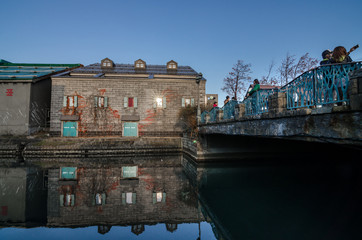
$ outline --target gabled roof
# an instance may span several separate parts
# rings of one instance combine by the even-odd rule
[[[67,69],[71,69],[82,66],[81,64],[43,64],[21,63],[12,63],[1,59],[0,64],[0,81],[5,80],[9,81],[10,80],[34,80],[38,78],[43,77],[47,75],[51,75],[65,70]]]
[[[101,64],[97,63],[83,67],[79,68],[78,68],[72,71],[74,73],[92,73],[96,74],[103,73],[129,74],[135,74],[139,73],[146,74],[161,74],[167,75],[171,73],[167,69],[167,65],[151,65],[147,64],[145,69],[141,71],[139,71],[135,68],[134,64],[115,64],[113,68],[111,69],[103,69],[101,68]],[[178,66],[177,70],[172,74],[177,75],[197,75],[197,72],[195,70],[188,66]]]

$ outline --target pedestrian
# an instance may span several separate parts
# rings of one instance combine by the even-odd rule
[[[224,105],[225,105],[229,102],[229,98],[231,97],[227,96],[226,95],[226,99],[224,101]]]
[[[217,102],[214,102],[213,107],[217,107],[218,106]]]
[[[331,59],[331,63],[345,63],[352,62],[352,60],[350,56],[348,54],[346,50],[343,46],[337,46],[333,51],[332,57]]]
[[[332,56],[332,53],[334,53],[330,50],[328,49],[322,52],[322,59],[323,59],[320,63],[320,65],[324,65],[332,63],[330,61],[330,60]]]
[[[248,93],[246,97],[249,97],[250,96],[257,91],[260,90],[260,84],[258,80],[259,79],[254,79],[253,83],[253,87]]]

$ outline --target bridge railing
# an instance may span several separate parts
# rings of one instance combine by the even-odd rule
[[[254,115],[263,113],[268,112],[269,107],[268,102],[269,96],[274,93],[277,89],[263,89],[256,92],[241,103],[245,103],[245,115]]]
[[[216,122],[217,116],[218,113],[220,108],[218,107],[213,107],[209,112],[209,117],[210,117],[209,121],[212,122]],[[201,122],[204,123],[206,122]]]
[[[256,92],[251,96],[240,103],[245,105],[245,115],[256,115],[268,112],[269,110],[269,106],[270,96],[276,93],[285,93],[286,99],[286,108],[290,110],[295,109],[316,106],[320,106],[341,103],[349,104],[349,97],[347,93],[349,82],[349,73],[362,68],[362,61],[343,64],[326,65],[315,68],[305,72],[286,85],[279,89],[263,89]],[[231,101],[223,107],[223,119],[226,120],[231,119],[235,117],[235,106],[241,102],[233,101]],[[210,117],[209,122],[216,122],[219,108],[214,108],[208,113]],[[201,123],[206,123],[206,112],[205,116]]]
[[[232,100],[230,101],[222,107],[223,113],[223,119],[225,120],[234,119],[235,115],[235,106],[240,103],[239,102],[235,100]]]
[[[310,70],[302,74],[292,81],[281,88],[280,91],[286,93],[287,101],[287,109],[292,109],[315,106],[321,106],[329,104],[341,103],[345,102],[347,105],[349,102],[349,98],[347,94],[347,90],[349,85],[349,73],[362,68],[362,62],[352,62],[352,63],[328,65],[320,66]]]

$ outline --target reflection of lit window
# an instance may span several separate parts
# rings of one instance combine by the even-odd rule
[[[162,98],[157,98],[156,101],[157,107],[162,107]]]
[[[96,196],[96,205],[101,205],[102,203],[102,198],[101,194],[97,193]]]
[[[166,193],[164,192],[154,192],[153,195],[153,201],[154,205],[156,203],[164,202],[162,203],[166,202]]]
[[[162,192],[157,192],[156,195],[157,202],[161,202],[162,200]]]
[[[105,205],[106,199],[106,194],[104,193],[100,194],[102,193],[97,193],[94,198],[93,203],[93,205]]]
[[[137,195],[136,193],[128,192],[126,193],[122,193],[122,203],[125,204],[135,204],[136,202],[136,195]]]
[[[128,204],[132,204],[132,193],[131,192],[127,192],[126,195],[126,203]]]

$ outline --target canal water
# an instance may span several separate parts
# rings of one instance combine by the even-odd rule
[[[0,167],[0,239],[196,239],[340,239],[362,239],[362,169],[357,157],[353,159],[348,155],[331,157],[312,156],[308,159],[292,156],[285,158],[276,157],[220,163],[211,163],[197,164],[189,157],[185,155],[155,156],[149,157],[133,156],[103,159],[34,159],[30,162],[18,164],[4,161]]]

